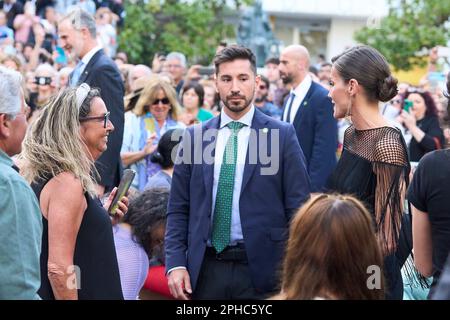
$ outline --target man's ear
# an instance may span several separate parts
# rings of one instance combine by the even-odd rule
[[[80,30],[81,33],[84,39],[87,39],[92,37],[88,28],[84,27],[83,26]]]
[[[10,136],[12,123],[7,114],[0,114],[0,138],[7,138]]]

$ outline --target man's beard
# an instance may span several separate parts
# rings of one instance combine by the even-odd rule
[[[253,98],[253,96],[249,99],[247,99],[247,97],[239,95],[230,95],[232,96],[227,96],[226,99],[224,99],[222,100],[226,108],[227,108],[231,111],[237,113],[241,112],[247,108],[252,102]],[[245,102],[243,106],[234,104],[229,102],[228,99],[233,98],[233,97],[238,98],[245,100]]]
[[[289,84],[293,82],[293,80],[292,76],[288,74],[284,75],[279,74],[281,75],[280,76],[282,80],[283,84]]]
[[[266,101],[267,100],[267,96],[269,95],[261,95],[260,97],[256,96],[255,101],[257,103],[261,103]]]

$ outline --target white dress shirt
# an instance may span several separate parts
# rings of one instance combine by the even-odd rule
[[[82,75],[87,65],[92,58],[96,53],[102,49],[104,49],[100,46],[96,46],[87,53],[84,56],[81,60],[83,63],[82,70],[80,70],[80,76]]]
[[[232,208],[232,217],[231,226],[230,245],[234,245],[243,240],[242,230],[240,216],[239,203],[244,171],[249,139],[250,135],[252,122],[255,111],[255,107],[252,105],[251,109],[240,119],[237,121],[247,125],[238,132],[238,153],[237,158],[234,184]],[[207,243],[208,246],[212,246],[211,241],[212,226],[213,224],[215,203],[221,166],[226,145],[231,134],[231,130],[227,126],[227,124],[235,120],[231,119],[222,108],[221,115],[221,121],[217,137],[217,141],[215,149],[214,170],[213,186],[211,222],[208,242]],[[186,269],[185,265],[168,270],[167,274],[175,270],[182,269]]]
[[[312,84],[312,79],[310,75],[307,75],[304,79],[297,87],[290,91],[292,92],[296,95],[295,96],[294,101],[291,108],[290,117],[290,123],[294,123],[295,117],[300,107],[300,105],[303,101],[307,94]],[[287,122],[288,117],[287,112],[288,114],[288,106],[289,106],[291,102],[291,98],[290,97],[285,105],[286,106],[284,112],[283,117],[283,121]]]
[[[232,212],[231,226],[230,245],[234,245],[238,242],[242,242],[243,238],[240,217],[239,203],[244,171],[252,122],[255,111],[255,107],[252,105],[251,109],[240,119],[237,121],[246,125],[238,132],[238,149],[233,193]],[[220,127],[218,133],[215,151],[214,168],[212,203],[212,212],[210,234],[212,231],[212,226],[214,219],[214,211],[220,173],[224,153],[226,145],[231,134],[231,130],[227,126],[227,124],[236,120],[231,119],[222,109]],[[209,240],[208,244],[211,245],[211,241]],[[209,238],[211,240],[211,233]]]

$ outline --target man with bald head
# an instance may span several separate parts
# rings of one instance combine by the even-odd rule
[[[311,181],[311,191],[316,192],[323,191],[328,178],[335,167],[337,162],[336,155],[336,151],[338,142],[337,135],[337,123],[333,116],[333,106],[331,101],[328,97],[328,91],[319,84],[314,82],[309,74],[310,60],[309,52],[304,46],[296,45],[290,45],[281,52],[279,68],[280,76],[285,84],[289,84],[292,88],[290,94],[284,104],[282,120],[293,124],[301,147],[305,156],[308,171]]]

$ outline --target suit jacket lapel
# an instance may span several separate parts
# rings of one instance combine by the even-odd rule
[[[251,177],[252,177],[257,166],[257,163],[250,163],[250,154],[251,150],[259,151],[259,137],[261,130],[265,129],[265,126],[268,121],[264,117],[262,112],[256,109],[255,108],[255,113],[253,119],[251,129],[256,135],[256,146],[251,145],[252,143],[251,138],[252,140],[252,132],[250,135],[246,158],[242,184],[241,189],[241,196],[243,192]],[[259,155],[252,155],[253,159]],[[259,162],[259,160],[255,162]]]
[[[304,113],[305,108],[306,108],[309,106],[310,102],[311,101],[309,101],[315,89],[315,84],[316,83],[312,82],[311,86],[308,91],[305,97],[301,103],[299,108],[295,116],[293,123],[297,123],[301,118],[303,113]]]
[[[220,116],[218,116],[209,121],[203,128],[202,137],[202,160],[203,174],[205,189],[207,193],[205,196],[212,201],[212,189],[214,174],[214,161],[211,163],[206,163],[204,158],[204,153],[205,149],[213,143],[214,147],[211,155],[214,160],[215,152],[215,147],[217,140],[217,134],[220,124]],[[212,129],[217,130],[213,140],[205,141],[203,139],[204,134],[208,129]]]
[[[103,49],[101,49],[94,54],[84,69],[78,81],[78,84],[84,83],[91,69],[92,66],[92,64],[93,66],[103,53]]]

